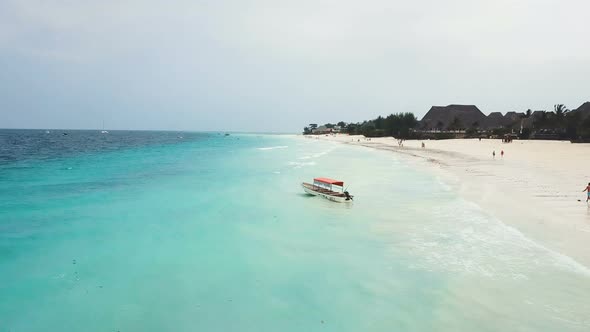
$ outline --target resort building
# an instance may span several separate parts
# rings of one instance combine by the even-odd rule
[[[332,133],[332,128],[328,128],[325,126],[320,126],[312,130],[312,134],[327,134]]]
[[[419,123],[419,127],[420,131],[445,131],[450,130],[454,131],[459,130],[463,130],[474,127],[480,127],[487,117],[474,105],[462,105],[452,104],[447,106],[432,106]]]

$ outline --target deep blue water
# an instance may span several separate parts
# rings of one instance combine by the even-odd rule
[[[155,131],[111,131],[106,135],[94,130],[49,130],[48,134],[46,130],[0,130],[0,165],[5,165],[13,162],[26,160],[31,161],[48,160],[85,153],[99,153],[155,145],[164,145],[177,144],[183,140],[188,141],[201,140],[221,134],[211,133],[177,132]]]

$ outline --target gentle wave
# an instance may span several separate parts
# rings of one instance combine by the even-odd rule
[[[288,148],[288,146],[274,146],[270,147],[263,147],[257,148],[257,150],[261,150],[262,151],[266,150],[283,149]]]
[[[423,263],[415,262],[411,268],[421,268],[429,270],[440,269],[455,273],[477,274],[485,277],[494,278],[528,279],[533,275],[538,267],[550,267],[583,275],[590,276],[590,269],[566,255],[554,251],[529,238],[515,228],[507,225],[497,219],[482,213],[476,204],[464,201],[460,201],[447,207],[438,209],[436,213],[439,218],[439,222],[421,226],[410,233],[409,239],[404,245],[412,252],[420,256]]]
[[[316,153],[310,155],[306,155],[296,158],[302,160],[307,159],[318,158],[323,156],[331,152],[334,149],[330,149],[328,150]]]
[[[292,162],[294,161],[287,163],[290,165],[295,167],[293,168],[299,168],[307,166],[311,166],[316,165],[316,163],[312,161],[313,162]]]

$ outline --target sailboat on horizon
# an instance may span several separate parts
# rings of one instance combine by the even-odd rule
[[[110,133],[106,130],[105,129],[104,121],[103,119],[102,125],[102,129],[101,133],[103,134],[107,134]]]

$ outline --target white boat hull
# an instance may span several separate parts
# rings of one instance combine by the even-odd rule
[[[316,191],[310,188],[304,183],[302,183],[302,186],[305,192],[311,195],[316,196],[320,196],[331,201],[341,203],[352,202],[352,200],[348,199],[344,196],[339,196],[331,195],[328,193],[324,193]]]

